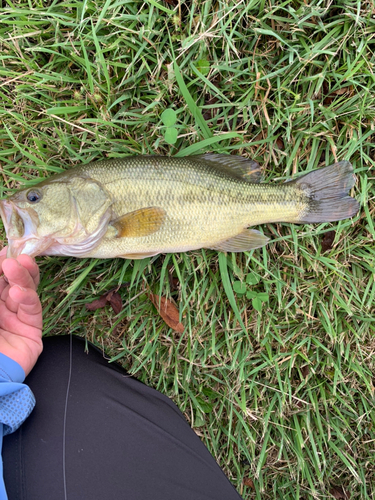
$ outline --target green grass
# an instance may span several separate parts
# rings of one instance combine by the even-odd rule
[[[375,449],[374,362],[375,346],[374,223],[375,13],[373,2],[338,0],[334,3],[318,1],[176,1],[177,7],[163,1],[4,1],[0,10],[0,141],[1,195],[78,163],[133,154],[184,155],[207,151],[247,155],[261,163],[266,181],[280,179],[343,159],[352,161],[359,179],[353,193],[362,204],[361,213],[352,220],[311,226],[276,224],[262,228],[272,240],[268,247],[245,254],[220,254],[204,250],[137,261],[39,258],[42,275],[41,291],[47,335],[71,333],[86,336],[141,380],[172,397],[245,499],[328,499],[333,486],[342,486],[351,499],[375,499]],[[187,329],[183,335],[174,333],[162,321],[147,296],[147,291],[174,298]],[[120,289],[125,305],[117,319],[109,309],[89,313],[83,306],[107,290],[124,283],[131,284]],[[170,106],[176,111],[178,136],[174,146],[166,143],[162,112]],[[232,289],[235,281],[244,281],[248,291],[269,295],[260,313],[253,308],[252,300]],[[322,253],[321,244],[325,231],[336,230],[334,248]],[[178,279],[178,289],[171,288],[170,275]],[[252,479],[254,487],[243,485],[246,478]]]

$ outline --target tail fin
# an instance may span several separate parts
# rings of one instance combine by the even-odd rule
[[[340,220],[352,217],[358,212],[360,206],[356,200],[348,195],[349,190],[354,186],[356,180],[351,163],[347,161],[342,161],[329,166],[307,174],[292,182],[297,187],[303,191],[309,200],[308,204],[308,208],[298,221],[307,223],[326,222]]]

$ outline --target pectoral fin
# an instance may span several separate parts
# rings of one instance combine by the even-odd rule
[[[159,230],[166,216],[166,211],[159,207],[147,207],[126,214],[111,222],[110,225],[117,229],[116,238],[131,237],[143,237],[154,233]]]
[[[252,229],[245,229],[239,234],[227,240],[221,242],[209,248],[219,251],[228,252],[240,252],[247,251],[262,247],[267,244],[269,238],[265,236],[260,232],[256,230]]]

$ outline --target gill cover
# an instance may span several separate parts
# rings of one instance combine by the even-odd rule
[[[60,255],[83,256],[97,246],[101,239],[107,231],[108,223],[111,218],[112,214],[111,206],[113,202],[110,194],[103,188],[101,184],[92,179],[83,177],[74,177],[70,179],[68,186],[71,196],[72,220],[76,224],[72,232],[68,235],[61,237],[56,237],[56,243],[50,246],[48,252],[44,251],[43,255]]]

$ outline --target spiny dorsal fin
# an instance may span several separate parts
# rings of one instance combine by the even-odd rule
[[[244,229],[241,233],[227,240],[221,242],[209,248],[219,251],[228,252],[242,252],[251,250],[265,246],[270,239],[257,230],[251,229]]]
[[[245,157],[222,154],[215,154],[207,153],[209,154],[195,155],[189,158],[194,159],[200,159],[212,163],[212,166],[220,169],[250,183],[260,183],[262,174],[261,169],[258,163]]]
[[[111,222],[111,224],[117,231],[116,238],[129,237],[140,237],[147,236],[154,233],[159,230],[165,218],[166,214],[165,209],[158,207],[147,207],[126,214]]]

